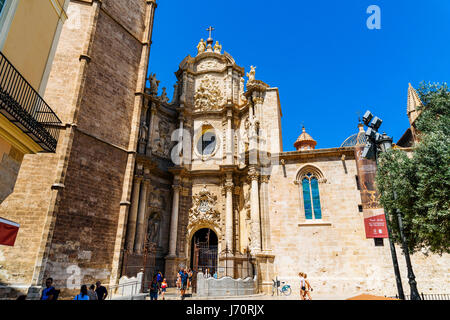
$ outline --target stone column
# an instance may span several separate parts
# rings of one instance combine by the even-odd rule
[[[134,246],[134,251],[139,254],[143,253],[142,252],[144,241],[145,235],[144,237],[145,229],[144,231],[145,225],[145,220],[147,208],[147,197],[149,182],[148,180],[144,180],[141,190],[139,202],[139,207],[137,221],[137,225],[136,240]]]
[[[232,111],[230,108],[227,112],[227,127],[226,140],[227,138],[226,144],[227,148],[226,149],[226,163],[228,164],[232,164],[233,160],[233,144],[232,125]]]
[[[225,185],[226,195],[226,207],[225,230],[225,237],[226,243],[228,250],[233,251],[233,193],[232,195],[233,188],[233,184],[232,180],[227,180],[227,181]]]
[[[252,253],[257,253],[261,251],[261,238],[260,219],[259,196],[259,182],[258,184],[259,173],[255,167],[251,167],[249,172],[249,176],[251,180],[251,192],[250,196],[251,214],[251,249]]]
[[[178,224],[179,201],[179,195],[181,187],[180,185],[173,185],[173,195],[172,212],[171,217],[170,232],[169,255],[169,257],[175,257],[176,255],[177,236]]]
[[[262,245],[262,251],[271,251],[271,243],[270,234],[271,236],[270,227],[270,222],[269,211],[268,207],[269,197],[268,187],[269,177],[268,175],[261,175],[261,213]]]
[[[127,250],[132,253],[134,247],[136,228],[136,223],[138,211],[139,201],[139,196],[142,179],[141,177],[134,177],[134,183],[131,202],[131,206],[127,226]]]

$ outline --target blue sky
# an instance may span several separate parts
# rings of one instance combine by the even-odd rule
[[[151,49],[149,71],[156,74],[161,83],[159,87],[167,87],[170,99],[176,79],[174,74],[183,58],[188,55],[196,56],[196,46],[201,38],[205,39],[209,36],[205,29],[210,25],[214,26],[213,38],[222,44],[223,50],[231,54],[239,65],[248,71],[251,64],[257,66],[256,78],[279,88],[282,111],[282,127],[284,152],[294,150],[293,143],[301,132],[302,123],[317,142],[317,148],[337,147],[350,135],[357,131],[358,112],[362,115],[367,108],[384,120],[380,131],[385,131],[397,141],[409,125],[406,113],[406,105],[408,81],[416,88],[421,81],[448,82],[450,73],[450,0],[353,0],[339,1],[327,0],[305,1],[230,0],[226,1],[208,0],[159,0],[156,12]],[[381,30],[369,30],[365,24],[369,15],[365,10],[371,5],[378,5],[381,10]]]

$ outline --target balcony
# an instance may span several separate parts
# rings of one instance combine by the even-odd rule
[[[61,121],[39,94],[32,87],[4,55],[0,51],[0,113],[25,133],[45,151],[50,152],[55,152],[61,125]]]

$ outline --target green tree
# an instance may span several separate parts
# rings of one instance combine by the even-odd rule
[[[419,132],[419,141],[413,148],[413,152],[408,154],[402,150],[394,149],[380,155],[378,165],[376,181],[381,203],[389,215],[394,239],[399,242],[398,222],[395,212],[398,208],[403,214],[404,231],[408,241],[409,248],[412,252],[425,248],[434,253],[450,253],[450,210],[449,206],[450,200],[450,92],[447,84],[426,84],[422,83],[418,91],[423,104],[420,115],[416,122],[416,128]],[[394,190],[398,196],[394,200]]]

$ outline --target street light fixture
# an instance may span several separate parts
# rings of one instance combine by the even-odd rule
[[[367,110],[363,117],[364,122],[368,128],[365,133],[368,141],[363,152],[362,157],[373,160],[377,163],[379,152],[386,152],[393,147],[392,146],[393,139],[385,133],[381,134],[377,132],[382,123],[381,119],[373,116],[373,114]],[[396,213],[398,220],[403,252],[404,252],[408,271],[408,276],[411,292],[411,300],[421,300],[418,291],[410,259],[409,252],[403,230],[402,213],[397,208]],[[398,264],[395,248],[392,238],[392,234],[390,229],[388,213],[385,210],[386,223],[388,231],[391,252],[396,278],[397,287],[400,299],[405,299]],[[394,190],[394,199],[398,198],[396,193]]]

